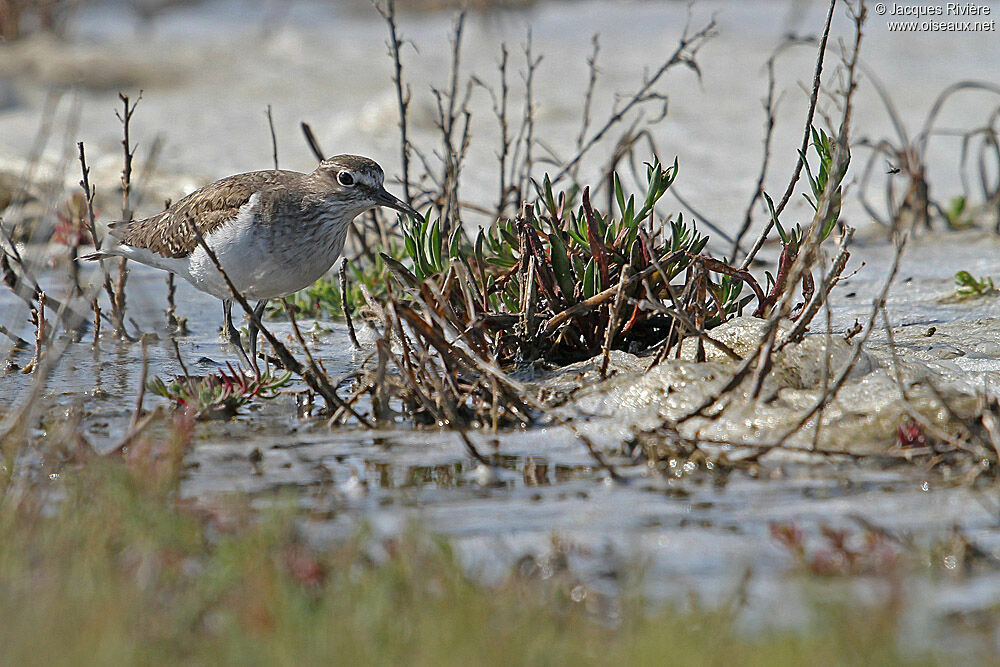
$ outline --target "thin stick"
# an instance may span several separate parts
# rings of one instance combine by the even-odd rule
[[[780,437],[777,442],[777,446],[781,446],[788,438],[803,427],[807,421],[835,397],[857,363],[863,348],[885,303],[890,288],[897,273],[901,257],[908,237],[904,234],[897,245],[893,261],[887,277],[879,294],[874,301],[868,321],[863,332],[859,338],[853,342],[853,351],[850,359],[842,368],[833,384],[825,390],[809,411],[801,418],[795,426]]]
[[[647,78],[633,96],[622,106],[615,111],[600,128],[584,144],[577,152],[575,156],[565,163],[562,168],[551,181],[554,185],[571,172],[591,148],[595,145],[637,105],[648,99],[653,88],[667,71],[678,65],[685,65],[698,71],[694,58],[698,51],[708,38],[714,35],[716,24],[713,18],[708,24],[691,36],[684,34],[681,38],[677,47],[671,55],[653,74]]]
[[[604,469],[613,480],[621,483],[627,481],[623,476],[619,474],[616,470],[604,457],[589,437],[573,429],[577,438],[583,442],[590,454],[602,469]]]
[[[119,444],[105,454],[107,456],[111,456],[120,455],[130,447],[136,440],[152,423],[157,418],[163,413],[163,406],[157,405],[150,413],[143,417],[129,428],[122,440]]]
[[[96,346],[99,342],[101,326],[101,318],[102,314],[97,295],[95,294],[91,302],[92,310],[94,314],[93,331],[93,345]]]
[[[86,162],[84,143],[79,141],[78,146],[82,174],[82,178],[79,183],[85,194],[88,210],[88,224],[95,246],[95,250],[100,251],[102,242],[96,231],[96,218],[94,210],[94,200],[96,193],[96,187],[91,185],[89,180],[90,168]],[[112,308],[112,318],[110,318],[113,327],[117,330],[117,323],[114,316],[115,293],[109,271],[102,257],[99,262],[103,278],[103,287]],[[101,310],[95,298],[92,304],[95,315],[94,339],[95,345],[99,337],[100,327]]]
[[[179,324],[176,315],[175,296],[176,290],[175,277],[172,272],[167,272],[167,277],[166,281],[167,287],[167,309],[166,311],[168,326],[175,327]]]
[[[609,364],[611,347],[614,340],[615,329],[617,325],[618,316],[620,311],[623,293],[628,272],[623,266],[617,288],[616,294],[609,313],[608,322],[603,343],[603,354],[600,369],[600,377],[604,379],[607,373],[607,369]]]
[[[451,40],[452,54],[448,88],[444,91],[432,87],[432,92],[436,100],[437,112],[436,124],[441,133],[442,147],[440,158],[443,163],[443,171],[441,180],[442,188],[439,199],[441,208],[441,230],[443,235],[448,235],[453,228],[460,223],[459,214],[459,178],[470,140],[469,129],[470,114],[468,104],[472,88],[471,79],[466,86],[464,94],[460,100],[458,83],[461,64],[461,54],[466,14],[463,10],[456,17]],[[456,133],[460,116],[465,123],[457,135],[458,141],[456,146]]]
[[[764,183],[769,165],[771,144],[775,122],[775,103],[774,99],[775,79],[775,60],[777,56],[783,49],[784,45],[778,48],[767,61],[768,85],[767,94],[764,105],[766,119],[765,124],[765,134],[763,142],[763,155],[760,170],[755,188],[745,213],[743,222],[733,242],[733,247],[730,254],[730,263],[735,262],[743,238],[752,225],[754,208],[760,199],[764,191]]]
[[[589,74],[587,88],[585,93],[580,131],[577,137],[576,144],[577,153],[582,150],[592,119],[592,102],[598,76],[597,60],[600,50],[599,34],[595,33],[592,37],[592,50],[587,62]],[[580,162],[576,163],[570,174],[576,181],[578,173]]]
[[[99,251],[101,247],[101,240],[98,236],[96,230],[96,218],[94,208],[94,199],[96,192],[96,188],[90,184],[89,179],[90,169],[87,164],[85,155],[84,142],[78,142],[79,155],[82,171],[82,178],[79,184],[84,191],[87,204],[88,216],[88,228],[91,234],[96,250]]]
[[[122,143],[124,154],[124,163],[121,178],[123,195],[122,206],[122,221],[131,220],[132,215],[130,208],[132,166],[135,150],[130,144],[130,122],[136,108],[142,97],[141,89],[134,104],[129,105],[129,97],[119,92],[118,96],[123,105],[123,113],[115,112],[122,125],[123,129],[123,138]]]
[[[410,85],[403,85],[401,54],[401,49],[403,42],[398,35],[395,11],[395,0],[387,0],[384,8],[376,0],[372,0],[372,4],[385,21],[389,30],[390,40],[388,44],[389,54],[393,61],[394,68],[393,79],[399,112],[400,143],[403,197],[405,202],[412,207],[412,196],[410,190],[410,180],[409,171],[411,146],[408,137],[408,108],[411,97]]]
[[[130,142],[130,122],[136,108],[142,97],[141,89],[136,100],[131,106],[129,97],[119,92],[118,96],[123,105],[123,112],[115,112],[122,125],[123,131],[123,138],[122,142],[124,157],[123,169],[121,174],[122,194],[122,222],[129,222],[132,218],[132,212],[130,207],[132,167],[135,149]],[[116,336],[129,339],[125,326],[125,311],[126,303],[125,288],[128,275],[127,264],[127,259],[123,257],[119,260],[118,269],[118,274],[114,290],[114,297],[112,303],[112,319]]]
[[[34,358],[23,368],[22,373],[29,374],[34,372],[42,360],[44,339],[46,335],[46,323],[45,314],[46,296],[44,291],[37,294],[37,306],[32,309],[32,321],[35,327]]]
[[[824,393],[828,391],[831,371],[832,323],[832,310],[828,298],[824,303],[825,320],[823,365],[821,376],[821,386]],[[815,450],[819,448],[819,442],[826,405],[820,407],[816,420],[816,426],[813,433],[811,449]],[[821,281],[826,284],[828,276],[824,272],[823,263],[820,261]]]
[[[266,108],[266,116],[268,121],[272,146],[272,153],[274,169],[275,171],[279,171],[278,152],[278,148],[272,112],[272,107],[269,103]]]
[[[534,58],[532,48],[533,42],[531,29],[529,28],[524,51],[526,63],[524,121],[523,125],[524,133],[524,157],[521,175],[517,182],[518,191],[523,199],[527,190],[527,183],[531,176],[533,163],[532,154],[534,143],[535,112],[534,97],[534,80],[535,72],[542,60],[542,56]]]
[[[501,46],[501,55],[497,67],[500,78],[500,87],[499,94],[476,76],[472,76],[472,81],[487,91],[491,97],[493,113],[497,120],[500,133],[499,144],[499,149],[496,155],[498,162],[498,195],[495,211],[490,211],[484,207],[477,207],[465,202],[460,203],[462,207],[499,218],[504,215],[508,195],[507,174],[507,161],[510,155],[511,144],[508,117],[509,86],[507,73],[509,54],[506,44],[504,42]]]
[[[279,300],[282,304],[289,318],[296,339],[302,347],[309,366],[315,368],[316,365],[309,348],[299,328],[295,317],[294,310],[285,297],[281,297]]]
[[[348,301],[346,268],[347,260],[343,258],[339,270],[339,281],[342,309],[345,319],[350,339],[355,349],[362,349],[358,340],[350,311],[350,307]]]
[[[805,154],[808,148],[819,93],[821,86],[821,79],[825,55],[834,12],[837,0],[830,0],[824,31],[820,43],[809,106],[799,156],[790,181],[775,211],[776,215],[780,215],[790,199],[801,173]],[[773,218],[770,218],[762,232],[753,245],[739,268],[746,269],[750,264],[763,245],[774,225]],[[858,29],[860,34],[860,25]]]
[[[325,155],[320,147],[316,138],[309,124],[305,122],[301,122],[300,125],[310,149],[318,161],[321,162],[325,159]]]
[[[192,379],[183,360],[180,352],[179,345],[175,337],[171,336],[170,339],[175,352],[175,356],[187,382],[190,383]]]
[[[820,308],[828,299],[830,293],[837,283],[850,257],[850,253],[847,249],[853,237],[855,229],[847,226],[841,239],[838,254],[834,260],[831,270],[825,277],[816,293],[807,305],[805,309],[786,339],[779,347],[779,352],[787,344],[800,342],[808,326]]]
[[[463,442],[468,453],[477,461],[481,464],[492,468],[493,464],[485,456],[480,453],[464,430],[460,429],[458,433]]]
[[[139,385],[139,391],[130,423],[130,430],[135,429],[141,417],[146,389],[146,384],[148,372],[148,347],[147,338],[142,338],[142,361]]]
[[[125,287],[128,275],[127,259],[123,257],[118,261],[118,275],[115,283],[114,296],[114,300],[112,304],[112,317],[115,327],[115,334],[122,338],[131,339],[125,328],[125,319],[124,315],[126,303],[125,291]]]

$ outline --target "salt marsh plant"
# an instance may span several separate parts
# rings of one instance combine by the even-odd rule
[[[227,364],[227,369],[221,369],[215,374],[197,377],[181,376],[168,381],[155,377],[148,381],[146,387],[150,393],[172,400],[179,409],[192,411],[200,419],[227,419],[235,416],[237,410],[255,398],[266,400],[277,396],[280,389],[288,384],[292,376],[291,371],[275,375],[267,371],[256,378],[244,373]]]
[[[992,277],[982,277],[977,279],[967,271],[963,270],[956,273],[954,277],[956,296],[960,299],[967,299],[994,293],[996,292]]]
[[[701,254],[709,239],[681,214],[658,220],[654,210],[678,174],[677,161],[665,168],[655,157],[647,167],[647,188],[638,195],[625,193],[620,178],[614,177],[616,211],[603,211],[593,206],[587,188],[572,187],[556,192],[548,176],[535,185],[536,198],[513,218],[501,218],[479,232],[472,248],[462,248],[457,233],[444,240],[436,222],[427,219],[407,232],[407,266],[386,258],[403,290],[419,291],[422,280],[433,280],[435,291],[447,302],[461,327],[475,329],[493,356],[503,363],[524,363],[539,359],[560,364],[596,355],[607,345],[617,349],[647,350],[681,335],[676,313],[685,321],[705,321],[716,315],[716,324],[738,309],[743,280],[756,284],[751,276]],[[701,295],[674,293],[671,281],[687,270],[701,281]]]
[[[754,298],[763,299],[763,292],[751,275],[703,253],[708,239],[682,215],[659,217],[655,209],[679,173],[676,161],[665,168],[655,157],[647,167],[646,188],[630,195],[616,176],[614,211],[603,211],[591,204],[589,187],[571,186],[558,192],[547,177],[535,185],[536,199],[522,205],[517,216],[500,218],[479,233],[470,245],[456,228],[446,237],[430,214],[404,231],[406,257],[401,261],[382,255],[393,278],[386,303],[380,306],[384,335],[377,345],[375,370],[359,382],[371,391],[376,418],[453,425],[511,426],[534,421],[544,412],[527,386],[507,375],[510,371],[535,364],[559,365],[608,353],[612,349],[664,352],[689,334],[707,338],[706,329],[727,320]],[[749,284],[754,294],[740,298],[744,283]],[[683,275],[685,280],[676,286],[671,283]]]

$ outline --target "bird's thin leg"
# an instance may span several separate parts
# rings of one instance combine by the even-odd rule
[[[260,374],[258,365],[257,348],[258,329],[252,317],[248,326],[250,357],[253,369],[259,379]],[[259,300],[256,305],[253,312],[257,319],[260,320],[262,316],[268,300]]]
[[[229,341],[236,349],[241,359],[248,368],[253,368],[242,345],[240,334],[234,325],[232,319],[232,300],[224,300],[223,302],[225,329],[226,334]]]

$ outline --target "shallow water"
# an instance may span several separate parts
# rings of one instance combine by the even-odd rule
[[[543,564],[562,548],[585,589],[598,594],[617,591],[623,571],[641,561],[650,593],[683,601],[690,590],[710,605],[730,600],[746,568],[752,569],[747,616],[794,624],[807,606],[793,576],[793,560],[770,536],[771,523],[795,522],[816,545],[821,524],[861,530],[857,516],[925,547],[948,536],[954,525],[985,551],[1000,556],[1000,526],[993,492],[982,493],[920,466],[774,460],[762,465],[759,479],[738,471],[723,480],[701,468],[667,478],[618,458],[626,484],[610,484],[581,443],[566,429],[550,428],[475,437],[481,449],[499,454],[501,468],[486,478],[454,435],[430,430],[366,432],[299,420],[291,393],[245,410],[232,422],[200,424],[180,493],[206,503],[233,491],[249,492],[262,507],[288,494],[311,511],[302,529],[319,542],[354,532],[360,518],[379,531],[394,532],[416,517],[455,540],[464,559],[487,579],[502,576],[527,553]],[[225,174],[270,166],[270,147],[263,108],[273,103],[283,167],[309,169],[312,161],[296,125],[311,121],[322,146],[374,155],[391,175],[397,172],[394,105],[382,25],[364,10],[332,4],[266,5],[216,1],[174,11],[143,27],[113,2],[87,10],[67,45],[17,44],[0,72],[10,102],[0,112],[5,158],[11,165],[28,156],[45,88],[66,76],[79,76],[80,136],[88,143],[98,187],[111,190],[118,166],[114,86],[134,80],[146,91],[132,132],[143,143],[162,132],[161,180],[154,182],[146,206]],[[679,191],[729,231],[741,218],[759,163],[764,60],[786,30],[815,31],[822,21],[822,6],[779,3],[705,3],[694,8],[694,23],[716,11],[721,33],[701,54],[702,81],[679,71],[669,77],[670,116],[653,131],[664,155],[680,155]],[[464,67],[490,78],[501,39],[517,43],[529,24],[544,64],[539,70],[539,131],[565,156],[575,141],[591,31],[601,31],[603,48],[595,117],[610,109],[615,91],[629,90],[674,42],[688,17],[684,3],[628,3],[626,12],[604,3],[542,4],[529,11],[470,17]],[[956,270],[1000,277],[1000,237],[971,231],[911,238],[887,306],[902,354],[969,394],[995,380],[1000,368],[1000,301],[994,296],[950,302]],[[994,35],[889,35],[883,19],[871,19],[866,59],[894,93],[906,123],[918,123],[936,92],[956,78],[994,78],[1000,56]],[[129,423],[140,373],[136,347],[104,339],[96,352],[88,339],[71,347],[49,382],[49,405],[85,410],[81,432],[99,451],[115,447]],[[914,638],[928,642],[926,617],[989,608],[1000,593],[1000,576],[991,568],[969,574],[914,576],[906,583]],[[892,250],[850,198],[846,217],[861,228],[847,273],[863,266],[834,292],[831,327],[837,333],[866,318],[892,259]],[[427,86],[442,84],[448,16],[403,16],[402,29],[421,49],[406,62],[415,93],[414,131],[418,142],[434,137]],[[218,337],[219,305],[182,283],[176,300],[190,332],[176,340],[191,373],[210,372],[234,357]],[[165,329],[163,276],[150,268],[132,268],[128,310],[140,329],[159,337],[148,346],[150,375],[168,377],[180,371]],[[814,50],[804,47],[781,61],[783,97],[769,189],[780,190],[792,163],[805,101],[794,82],[810,80]],[[485,95],[472,97],[478,113],[463,195],[487,203],[493,191],[493,131]],[[606,414],[584,424],[608,452],[616,452],[643,410],[624,411],[600,388],[594,391]],[[348,372],[367,355],[352,350],[343,325],[324,322],[314,348],[333,378]],[[884,136],[889,126],[869,87],[858,98],[858,135]],[[30,377],[9,372],[0,377],[0,414],[10,409],[30,383]],[[2,290],[0,323],[27,337],[26,310]],[[982,118],[982,105],[949,105],[949,123],[962,128]],[[40,264],[44,284],[55,296],[64,292],[65,266]],[[945,167],[930,174],[934,188],[959,193],[958,170]],[[66,73],[72,54],[96,58],[92,71]],[[872,337],[871,353],[885,360],[885,335],[879,325]],[[943,142],[934,165],[953,165],[954,150]],[[42,473],[56,463],[41,458],[32,464]],[[276,322],[273,330],[287,338],[289,327]],[[53,137],[50,157],[61,149]]]

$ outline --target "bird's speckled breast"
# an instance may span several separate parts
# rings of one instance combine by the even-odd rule
[[[341,254],[352,217],[349,212],[329,205],[318,205],[304,210],[293,219],[262,224],[257,210],[258,202],[252,198],[231,223],[209,235],[205,240],[216,254],[233,283],[249,299],[257,300],[282,297],[308,287],[325,274]],[[192,253],[190,274],[196,286],[221,298],[230,298],[229,289],[201,248]]]

